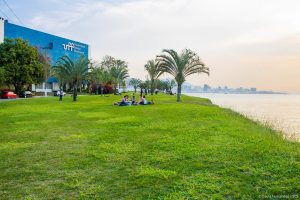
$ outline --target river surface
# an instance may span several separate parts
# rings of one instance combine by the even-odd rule
[[[241,113],[253,119],[258,120],[271,125],[274,128],[283,132],[284,132],[287,137],[300,141],[300,95],[294,95],[290,94],[286,95],[276,94],[221,94],[199,93],[186,93],[186,95],[207,98],[209,98],[213,103],[222,107],[229,108],[233,110]]]

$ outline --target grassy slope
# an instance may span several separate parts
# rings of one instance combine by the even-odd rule
[[[112,107],[112,103],[117,97],[79,97],[78,103],[71,102],[71,97],[66,97],[63,102],[58,102],[56,98],[22,100],[0,104],[0,198],[9,198],[25,197],[32,198],[64,198],[69,199],[81,197],[83,199],[96,197],[105,199],[118,198],[159,198],[172,199],[187,198],[200,199],[209,197],[234,198],[256,198],[262,195],[300,194],[299,162],[300,144],[284,141],[271,130],[247,119],[234,112],[211,105],[208,100],[190,97],[183,97],[183,103],[175,103],[175,97],[161,95],[156,98],[157,104],[153,106]]]

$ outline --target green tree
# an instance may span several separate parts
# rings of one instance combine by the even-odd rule
[[[58,59],[58,60],[53,68],[54,71],[58,71],[60,74],[64,74],[64,76],[68,82],[72,84],[73,90],[73,101],[77,101],[77,94],[78,86],[81,85],[86,76],[88,72],[89,68],[88,66],[89,62],[84,56],[82,56],[78,59],[77,59],[75,63],[67,56],[63,56]]]
[[[95,69],[94,67],[90,73],[90,77],[91,81],[97,85],[97,93],[99,88],[100,86],[101,88],[101,95],[103,95],[104,88],[106,84],[110,81],[110,75],[108,71],[105,67],[106,66],[96,66]]]
[[[172,90],[176,85],[176,81],[174,79],[170,79],[162,80],[158,79],[157,81],[157,85],[158,89],[162,90],[166,90],[168,92],[172,91]]]
[[[116,63],[116,59],[114,57],[110,56],[106,55],[108,56],[104,56],[102,60],[100,65],[106,69],[109,70],[113,67],[114,67]]]
[[[94,74],[93,72],[96,66],[96,61],[92,61],[90,58],[89,63],[89,70],[85,78],[86,79],[89,90],[90,92],[91,90],[92,85],[94,82]]]
[[[160,71],[159,67],[159,63],[154,60],[149,60],[145,66],[144,66],[149,75],[150,79],[150,89],[151,95],[153,95],[155,87],[155,81],[160,77],[163,72],[164,71]]]
[[[193,74],[198,73],[205,73],[209,75],[209,68],[205,66],[205,65],[200,59],[198,55],[194,52],[188,49],[184,49],[179,55],[175,50],[169,49],[164,49],[166,50],[162,50],[163,54],[157,56],[157,60],[159,63],[159,67],[161,72],[165,72],[171,74],[175,79],[177,83],[177,101],[180,102],[181,92],[181,87],[184,82],[185,82],[186,78],[187,77]]]
[[[169,80],[168,78],[166,82],[167,86],[167,90],[171,92],[172,90],[176,85],[176,81],[173,79]]]
[[[51,75],[55,77],[58,81],[60,92],[61,94],[63,90],[63,86],[68,83],[68,75],[66,69],[64,67],[57,65],[55,66],[53,66],[52,70]]]
[[[141,81],[139,85],[139,87],[142,91],[143,88],[145,93],[147,96],[149,88],[150,84],[150,82],[147,78],[145,81]]]
[[[129,82],[129,85],[133,87],[134,89],[134,93],[136,93],[137,87],[138,89],[140,82],[141,84],[141,80],[136,78],[131,78]]]
[[[51,76],[51,71],[50,73],[51,69],[51,59],[47,53],[45,52],[41,53],[40,51],[39,54],[39,62],[43,65],[44,71],[44,77],[46,81],[47,81],[50,76]]]
[[[124,86],[125,79],[128,78],[129,78],[128,70],[128,66],[126,62],[121,60],[116,60],[116,68],[120,69],[119,70],[118,79],[118,84],[119,90],[123,84]]]
[[[0,67],[0,87],[4,85],[5,83],[5,76],[4,72],[5,72],[3,67]]]
[[[157,89],[162,90],[166,90],[167,88],[167,86],[166,81],[158,79],[156,82],[157,88]]]
[[[127,63],[124,61],[120,60],[116,60],[114,66],[109,69],[112,82],[114,89],[114,91],[115,95],[118,87],[120,88],[123,81],[125,81],[125,79],[129,77],[127,66]]]
[[[39,52],[39,62],[43,65],[44,71],[45,88],[45,95],[47,94],[47,90],[46,92],[47,86],[47,82],[49,78],[51,75],[51,59],[47,53],[46,51],[42,52]]]
[[[14,87],[17,94],[23,90],[24,86],[36,83],[42,83],[44,75],[44,71],[42,63],[40,63],[39,59],[39,55],[38,50],[31,46],[27,42],[19,38],[11,39],[5,38],[4,43],[0,44],[0,65],[3,71],[5,78],[5,83],[9,85],[12,84]]]

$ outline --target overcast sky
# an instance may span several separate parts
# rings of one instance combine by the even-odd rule
[[[261,90],[270,90],[300,93],[300,0],[294,0],[161,0],[43,0],[6,0],[27,27],[91,44],[91,55],[94,60],[99,60],[105,55],[110,55],[125,60],[129,63],[130,76],[145,79],[144,65],[148,59],[152,59],[164,49],[171,48],[179,51],[186,48],[196,51],[211,70],[211,75],[194,75],[186,80],[195,85],[202,85],[206,83],[213,86],[246,87],[256,87]],[[0,0],[0,8],[7,13],[13,22],[20,24],[14,17]]]

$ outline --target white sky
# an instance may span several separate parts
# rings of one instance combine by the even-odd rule
[[[14,0],[9,2],[26,26],[36,29],[91,44],[92,59],[99,60],[105,55],[111,55],[129,62],[130,76],[145,79],[146,73],[143,67],[147,60],[152,59],[164,49],[171,48],[179,51],[184,48],[189,48],[197,52],[202,59],[211,69],[211,76],[197,75],[191,77],[186,80],[195,85],[201,85],[205,83],[213,86],[248,87],[256,87],[262,90],[271,90],[291,92],[300,92],[300,0],[294,0],[177,0],[112,0],[108,1],[86,0],[50,0],[46,1],[30,0]]]

